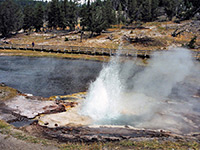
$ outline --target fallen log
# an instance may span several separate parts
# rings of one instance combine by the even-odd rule
[[[183,29],[179,31],[178,30],[180,29],[177,28],[171,35],[171,36],[176,37],[186,30],[187,29]]]

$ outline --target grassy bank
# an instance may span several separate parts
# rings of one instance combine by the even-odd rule
[[[46,145],[48,144],[48,140],[32,136],[27,134],[20,130],[15,129],[13,126],[2,120],[0,120],[0,133],[6,135],[7,135],[7,139],[10,135],[11,136],[17,139],[25,141],[32,143],[40,143]]]
[[[185,141],[178,141],[174,142],[170,141],[163,141],[154,140],[150,141],[123,141],[117,142],[99,143],[94,143],[90,144],[82,143],[77,144],[71,143],[63,144],[58,147],[62,150],[70,150],[72,149],[77,150],[81,149],[80,150],[84,149],[85,150],[102,150],[106,149],[111,150],[129,150],[133,149],[138,150],[148,150],[146,149],[155,150],[174,150],[186,150],[190,149],[194,150],[198,150],[200,149],[200,145],[198,142],[192,141],[191,142]]]
[[[77,59],[89,60],[100,61],[109,61],[110,57],[108,56],[98,56],[78,54],[70,54],[54,53],[40,52],[34,51],[18,50],[0,50],[0,56],[21,56],[38,57],[49,57],[60,58]]]
[[[17,90],[7,86],[5,86],[2,84],[0,84],[0,100],[2,101],[10,99],[16,96],[18,92]]]

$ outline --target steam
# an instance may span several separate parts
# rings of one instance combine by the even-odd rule
[[[200,110],[196,108],[200,106],[198,100],[191,97],[197,90],[198,84],[193,81],[200,81],[199,77],[194,72],[196,66],[193,61],[192,55],[188,49],[179,48],[168,50],[167,52],[158,52],[154,54],[152,59],[149,60],[147,67],[144,67],[136,65],[137,61],[128,61],[124,63],[120,62],[119,58],[112,58],[111,62],[105,66],[103,68],[95,82],[91,83],[85,102],[82,105],[81,114],[91,117],[94,121],[94,124],[131,125],[141,128],[164,129],[180,133],[186,133],[199,130],[199,125],[200,121],[193,122],[194,118],[200,115]],[[193,116],[193,120],[189,120],[191,116]]]
[[[92,83],[89,89],[89,92],[86,99],[87,99],[84,107],[83,108],[83,112],[91,117],[96,120],[100,120],[105,118],[110,119],[115,118],[119,116],[118,107],[118,103],[120,98],[122,94],[123,89],[119,76],[119,64],[115,61],[117,60],[113,60],[111,63],[104,67],[96,81]]]
[[[184,49],[178,49],[170,51],[169,51],[165,53],[156,53],[153,58],[154,59],[150,60],[149,65],[151,67],[147,67],[144,71],[140,73],[132,80],[135,86],[134,90],[141,93],[154,97],[166,97],[170,94],[173,87],[179,82],[183,81],[185,77],[189,75],[193,65],[192,56],[190,52]]]
[[[84,91],[88,88],[91,80],[95,80],[99,73],[102,68],[102,63],[100,62],[79,60],[74,60],[55,58],[42,57],[40,58],[27,57],[15,56],[1,56],[0,63],[0,82],[4,82],[7,85],[17,89],[24,93],[29,93],[38,96],[49,97],[53,95],[65,95],[79,92]]]

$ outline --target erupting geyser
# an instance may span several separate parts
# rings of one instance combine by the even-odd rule
[[[82,105],[80,114],[92,117],[94,124],[125,125],[131,125],[139,128],[164,129],[180,133],[186,133],[199,131],[200,117],[200,99],[193,97],[198,90],[200,84],[199,69],[199,64],[196,65],[189,50],[181,48],[177,48],[162,52],[158,52],[154,54],[152,59],[149,60],[147,67],[138,66],[134,61],[121,62],[119,57],[113,57],[110,63],[104,66],[99,76],[90,86],[86,99]]]

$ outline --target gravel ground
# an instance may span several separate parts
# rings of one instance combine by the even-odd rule
[[[58,148],[54,146],[48,146],[40,144],[31,143],[25,142],[27,141],[22,141],[11,136],[3,135],[5,134],[0,134],[0,150],[57,150]]]

